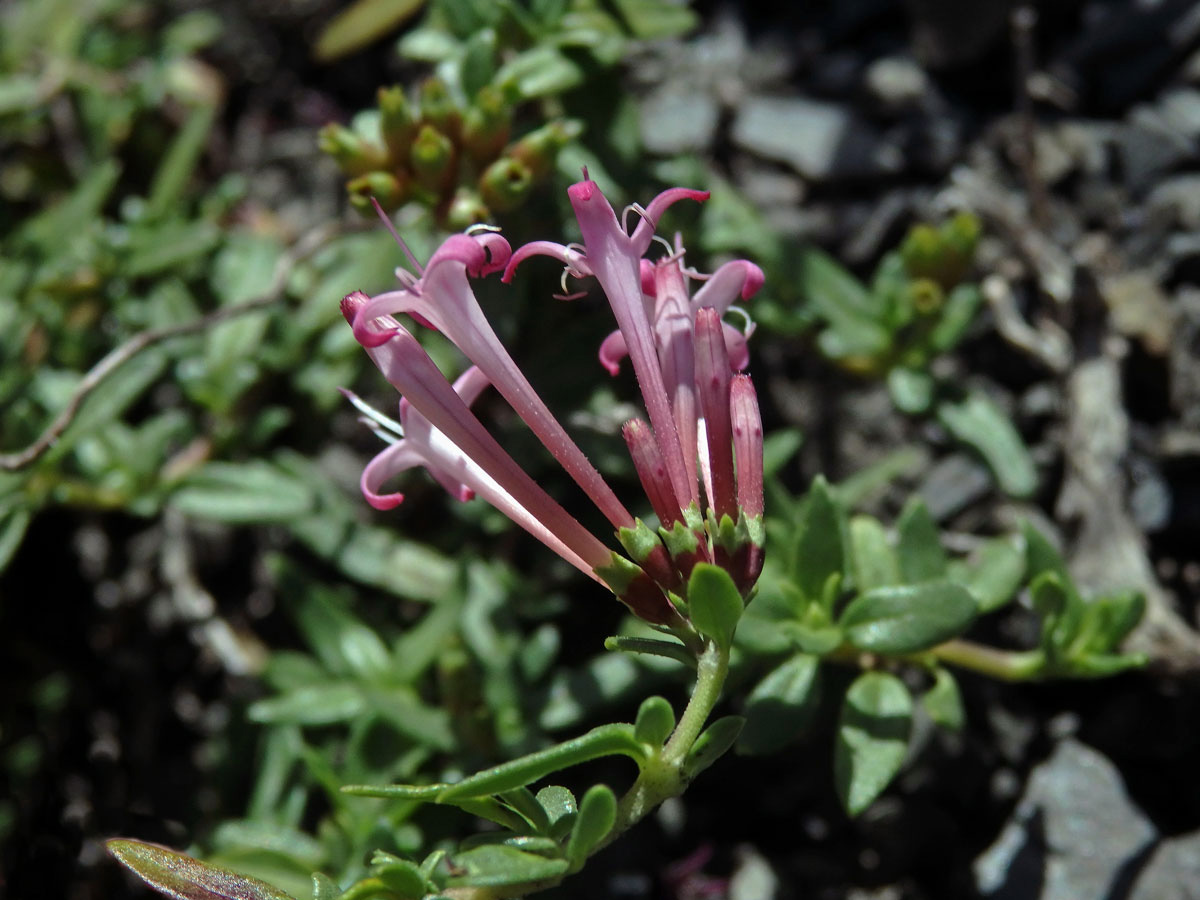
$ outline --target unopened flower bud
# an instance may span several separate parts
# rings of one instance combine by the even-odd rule
[[[405,185],[394,175],[388,172],[374,171],[358,177],[348,182],[347,187],[351,204],[362,213],[371,212],[371,198],[375,198],[385,211],[394,211],[409,199],[409,193]]]
[[[466,112],[463,123],[463,147],[469,158],[478,165],[482,165],[496,158],[507,143],[511,132],[512,108],[500,90],[489,85],[479,91],[472,106]]]
[[[333,157],[340,167],[347,175],[354,176],[362,175],[375,170],[386,168],[386,156],[383,150],[347,127],[331,122],[318,131],[318,145],[321,151]]]
[[[730,412],[730,366],[723,326],[717,310],[703,307],[696,314],[695,337],[695,375],[701,411],[705,421],[712,494],[708,501],[718,520],[725,515],[736,517],[737,510]]]
[[[479,179],[479,185],[481,196],[490,208],[498,212],[506,212],[516,208],[527,198],[532,187],[532,176],[528,168],[519,161],[507,157],[503,157],[490,164]]]
[[[452,176],[454,171],[455,155],[454,145],[450,138],[431,125],[423,125],[410,149],[410,162],[417,182],[421,187],[434,192],[440,192]]]
[[[582,131],[582,125],[574,120],[563,120],[552,122],[524,136],[509,148],[505,155],[524,164],[535,180],[542,178],[552,170],[559,151]]]
[[[761,517],[763,513],[763,436],[761,416],[753,382],[748,375],[739,374],[733,376],[730,388],[730,409],[737,468],[737,500],[741,512],[752,517]]]
[[[471,225],[489,222],[492,217],[491,211],[476,191],[468,187],[460,187],[453,197],[445,215],[445,225],[452,230],[465,230]]]
[[[453,141],[457,141],[461,135],[462,120],[460,110],[445,83],[440,78],[429,78],[420,86],[420,119],[422,123],[434,126],[437,130],[448,137]]]
[[[380,114],[380,129],[390,157],[394,164],[401,164],[408,160],[411,145],[417,133],[417,125],[413,112],[402,87],[396,85],[389,87],[381,87],[377,94],[377,101]]]
[[[682,617],[659,585],[639,566],[617,553],[612,553],[610,563],[594,571],[604,581],[618,598],[623,603],[637,616],[653,624],[675,626],[682,624]]]
[[[649,424],[642,419],[632,419],[623,426],[622,432],[643,489],[662,525],[668,529],[675,521],[682,521],[682,512],[675,497],[660,448]]]

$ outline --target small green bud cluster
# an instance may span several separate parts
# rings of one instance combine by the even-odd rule
[[[431,77],[412,93],[397,85],[378,89],[376,108],[360,112],[349,127],[331,122],[319,132],[319,148],[334,158],[348,178],[347,189],[352,205],[366,212],[373,197],[389,213],[412,201],[428,207],[443,226],[455,230],[492,219],[493,214],[508,212],[522,206],[534,186],[551,172],[558,152],[579,133],[580,125],[572,120],[554,120],[513,141],[512,136],[515,98],[505,90],[489,84],[480,89],[469,103],[459,103],[442,80]]]

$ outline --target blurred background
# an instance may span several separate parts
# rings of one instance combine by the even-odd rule
[[[673,669],[603,652],[602,638],[628,627],[619,608],[490,509],[452,500],[421,473],[405,478],[403,507],[376,514],[358,496],[358,472],[380,445],[337,389],[346,386],[391,415],[396,401],[338,314],[343,294],[388,290],[404,257],[366,205],[377,196],[422,261],[442,235],[480,220],[501,226],[511,243],[576,236],[565,190],[584,166],[617,206],[677,184],[713,191],[704,207],[673,208],[662,228],[682,232],[692,264],[705,271],[736,255],[759,262],[768,282],[746,308],[758,327],[750,347],[777,490],[800,492],[818,472],[847,487],[858,508],[889,523],[913,493],[923,498],[955,554],[1030,519],[1064,546],[1081,585],[1142,590],[1149,612],[1132,641],[1150,666],[1108,681],[1010,687],[964,676],[965,729],[927,735],[894,789],[855,821],[840,811],[829,776],[834,709],[819,711],[807,739],[763,760],[726,759],[557,896],[731,898],[1165,897],[1200,870],[1197,590],[1200,580],[1200,18],[1193,2],[869,0],[766,6],[629,0],[262,0],[231,2],[8,0],[0,19],[0,895],[75,900],[150,896],[104,856],[103,839],[120,834],[185,848],[308,897],[311,870],[355,878],[373,846],[406,852],[456,833],[452,816],[339,796],[338,783],[416,779],[457,764],[486,765],[632,712],[651,690],[683,696]],[[593,354],[613,324],[599,295],[561,303],[554,264],[526,263],[513,287],[488,278],[477,290],[507,347],[620,495],[638,494],[619,431],[637,394],[629,373],[610,379]],[[505,406],[485,396],[482,414],[515,457],[579,515],[591,515]],[[1002,646],[1037,641],[1020,603],[983,627]],[[439,335],[422,334],[432,357],[452,374],[463,362]]]

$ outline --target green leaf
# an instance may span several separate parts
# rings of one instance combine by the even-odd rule
[[[727,649],[731,646],[738,622],[744,610],[743,600],[732,578],[723,568],[707,563],[697,563],[693,569],[689,579],[687,592],[689,616],[697,631]]]
[[[293,900],[291,896],[269,884],[210,865],[160,846],[127,839],[113,839],[106,842],[107,851],[154,889],[178,900]]]
[[[645,699],[639,707],[634,727],[634,735],[636,739],[653,747],[661,747],[674,729],[676,720],[671,704],[662,696],[652,696]]]
[[[842,575],[845,569],[841,515],[835,503],[830,487],[822,476],[816,476],[804,502],[800,518],[796,525],[796,538],[791,550],[791,570],[804,598],[810,602],[821,602],[828,579],[834,574]]]
[[[313,55],[319,62],[332,62],[392,33],[424,6],[424,0],[359,0],[336,15],[319,33],[313,48]]]
[[[694,669],[696,664],[695,657],[681,644],[676,641],[669,641],[652,638],[631,637],[618,635],[605,638],[605,646],[607,650],[658,657],[673,660]]]
[[[505,887],[556,878],[566,873],[569,865],[565,859],[553,859],[500,844],[488,844],[466,851],[452,854],[451,859],[456,870],[465,870],[465,874],[453,874],[447,882],[450,887],[478,886],[483,887]]]
[[[975,284],[960,284],[951,291],[944,304],[939,321],[929,334],[927,343],[934,354],[945,352],[956,346],[970,325],[974,320],[983,301],[983,294]]]
[[[316,581],[301,567],[281,555],[268,558],[269,571],[276,581],[280,595],[288,599],[292,605],[297,623],[307,641],[326,668],[335,675],[352,676],[366,680],[382,680],[391,673],[391,657],[381,639],[346,608],[345,597]]]
[[[632,726],[621,722],[597,727],[577,738],[502,764],[471,776],[445,789],[437,798],[439,802],[448,802],[464,798],[488,796],[532,783],[554,772],[598,758],[613,755],[626,755],[639,762],[645,758],[645,748],[634,736]]]
[[[598,784],[591,787],[584,795],[580,802],[576,819],[567,844],[566,855],[570,865],[570,871],[577,871],[582,868],[592,850],[606,838],[615,824],[617,812],[617,800],[613,791],[604,785]]]
[[[123,364],[103,381],[84,401],[70,426],[43,458],[43,463],[51,463],[61,459],[74,448],[82,439],[100,431],[123,416],[124,412],[160,377],[166,367],[167,357],[161,352],[150,350],[136,356]]]
[[[501,84],[512,81],[523,100],[559,94],[579,86],[584,80],[583,70],[573,61],[553,47],[542,44],[518,54],[503,65],[494,79],[494,83]]]
[[[191,475],[171,496],[169,502],[172,507],[189,516],[234,524],[281,522],[303,516],[311,510],[315,501],[310,486],[290,476],[268,462],[254,460],[243,463],[210,462]]]
[[[653,40],[682,35],[696,27],[698,20],[697,14],[686,6],[667,0],[614,0],[614,5],[634,38],[642,40]]]
[[[243,819],[223,821],[211,835],[211,844],[215,853],[228,855],[259,851],[285,857],[295,863],[302,865],[307,875],[327,862],[325,850],[319,841],[299,830],[271,822]]]
[[[935,410],[938,420],[955,438],[976,450],[983,458],[993,473],[1001,489],[1010,496],[1021,498],[1031,496],[1038,486],[1037,471],[1029,452],[1011,421],[991,399],[978,392],[971,392],[962,400],[941,400]]]
[[[1030,590],[1033,609],[1042,619],[1041,646],[1051,664],[1056,665],[1066,657],[1067,651],[1076,640],[1083,618],[1083,601],[1070,582],[1065,582],[1059,572],[1045,571],[1031,581]]]
[[[144,213],[148,220],[160,220],[179,204],[188,181],[195,170],[203,152],[217,112],[217,103],[207,103],[193,108],[187,120],[171,142],[154,175]]]
[[[1025,559],[1027,572],[1030,579],[1047,572],[1055,574],[1060,578],[1064,585],[1071,585],[1072,581],[1063,556],[1047,537],[1035,528],[1031,522],[1025,521],[1022,526],[1022,533],[1025,543]]]
[[[277,697],[260,700],[251,705],[247,713],[251,721],[269,724],[324,725],[353,720],[367,710],[367,702],[361,690],[353,683],[335,682],[327,684],[302,687]]]
[[[574,794],[567,788],[555,784],[540,789],[535,796],[538,802],[544,810],[550,823],[550,835],[556,840],[560,840],[568,834],[578,810]]]
[[[315,873],[312,877],[313,885],[312,900],[339,900],[342,893],[335,882],[325,875],[321,873]]]
[[[933,377],[928,371],[910,368],[905,366],[894,366],[887,373],[887,387],[893,403],[900,411],[912,415],[924,414],[931,406],[934,396],[936,383]]]
[[[32,512],[27,509],[18,507],[6,511],[0,514],[0,572],[4,571],[20,546],[26,531],[32,519]]]
[[[222,234],[218,225],[206,220],[186,220],[174,219],[159,223],[147,220],[131,230],[127,256],[121,266],[125,277],[140,278],[161,274],[207,255],[221,244]]]
[[[965,720],[965,715],[960,691],[955,677],[949,670],[939,667],[934,672],[935,683],[921,696],[921,702],[932,721],[941,726],[955,732],[961,731]]]
[[[874,801],[899,771],[906,756],[911,725],[912,697],[902,681],[887,672],[865,672],[848,689],[841,711],[834,761],[835,785],[843,806],[852,817],[858,815]]]
[[[814,247],[808,247],[802,252],[800,286],[807,299],[836,327],[842,316],[855,316],[869,323],[882,313],[877,300],[863,284],[829,255]]]
[[[895,655],[913,653],[930,648],[962,633],[976,617],[975,599],[965,587],[951,582],[942,581],[913,585],[901,585],[874,589],[858,596],[846,607],[839,622],[849,643],[862,650]]]
[[[872,516],[858,515],[851,519],[849,526],[855,586],[859,592],[896,584],[901,581],[899,563],[882,524]]]
[[[796,738],[811,719],[819,703],[820,660],[817,656],[801,653],[790,658],[770,672],[749,694],[745,708],[746,723],[739,740],[739,750],[752,754],[760,754],[774,752]]]
[[[730,749],[737,740],[745,723],[745,718],[741,716],[727,716],[715,721],[702,732],[687,753],[683,768],[689,778],[693,778],[709,767]]]
[[[904,580],[911,582],[928,581],[945,577],[947,572],[947,556],[942,546],[940,532],[928,509],[920,498],[914,496],[906,504],[897,525],[898,535],[898,551],[900,570]]]
[[[968,588],[975,597],[981,614],[996,610],[1010,601],[1021,587],[1026,571],[1025,553],[1010,536],[989,540],[980,547],[975,561],[962,575],[954,578]]]
[[[400,895],[400,900],[420,900],[427,895],[429,886],[419,867],[413,862],[395,857],[381,861],[378,852],[372,866],[373,872],[388,889]]]

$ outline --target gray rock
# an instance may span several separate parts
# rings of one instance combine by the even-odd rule
[[[1195,156],[1195,143],[1174,128],[1161,112],[1149,106],[1140,106],[1132,110],[1119,133],[1118,146],[1124,173],[1124,182],[1132,190],[1139,190],[1147,187],[1160,175],[1178,164]]]
[[[905,57],[882,57],[870,64],[865,73],[864,82],[867,89],[888,113],[897,113],[919,108],[930,91],[930,81],[925,71],[913,60]]]
[[[1167,216],[1169,221],[1177,222],[1182,227],[1189,230],[1200,230],[1200,174],[1189,173],[1177,175],[1164,179],[1154,187],[1147,199],[1147,205],[1152,212],[1157,211]]]
[[[1118,772],[1110,761],[1090,747],[1070,738],[1060,741],[1051,757],[1032,772],[1017,808],[997,841],[976,862],[974,868],[978,890],[990,900],[1073,900],[1119,896],[1117,889],[1156,839],[1156,829],[1127,796]]]
[[[940,460],[933,466],[917,490],[935,520],[944,521],[992,490],[992,478],[987,468],[979,462],[963,453],[955,453]]]
[[[1127,900],[1200,900],[1200,830],[1164,841],[1155,849],[1148,862],[1136,880]]]
[[[668,86],[652,94],[641,102],[639,116],[643,143],[648,150],[657,154],[666,155],[707,150],[711,145],[716,132],[719,116],[718,107],[710,92],[675,88]]]
[[[1165,122],[1182,136],[1193,140],[1200,137],[1200,90],[1189,88],[1178,88],[1166,92],[1160,97],[1157,106]]]
[[[1009,13],[1015,0],[977,0],[967,4],[959,0],[905,0],[911,19],[913,48],[919,60],[929,68],[950,67],[970,62],[976,59],[1005,34]]]
[[[822,180],[859,177],[896,171],[903,161],[895,154],[884,151],[874,130],[842,106],[801,97],[756,97],[748,100],[739,108],[732,125],[732,140],[740,147],[762,157],[787,164],[809,179]]]

